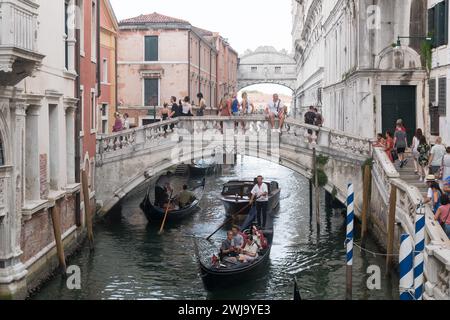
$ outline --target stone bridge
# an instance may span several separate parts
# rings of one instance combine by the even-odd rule
[[[253,51],[249,50],[240,57],[238,68],[238,89],[240,90],[251,85],[265,83],[278,84],[289,88],[294,91],[296,87],[297,76],[296,69],[296,63],[293,56],[288,54],[286,51],[278,51],[274,48],[269,46],[262,46]]]
[[[319,154],[330,158],[325,170],[329,180],[324,189],[333,194],[343,203],[345,203],[348,182],[353,182],[355,191],[355,214],[360,217],[362,205],[362,165],[369,159],[373,162],[372,177],[371,207],[368,218],[370,231],[383,247],[387,247],[388,213],[391,186],[397,186],[397,202],[395,236],[395,253],[399,248],[399,238],[402,233],[409,233],[414,239],[414,224],[417,206],[422,198],[420,191],[403,181],[383,150],[373,148],[370,140],[325,128],[312,127],[293,119],[288,119],[281,134],[272,132],[263,116],[237,118],[215,117],[198,117],[180,118],[114,134],[97,137],[96,183],[96,195],[101,207],[99,214],[104,215],[131,191],[164,170],[181,163],[190,163],[192,159],[214,156],[220,162],[231,164],[236,154],[245,155],[268,160],[289,168],[309,179],[313,176],[313,148]],[[425,286],[427,299],[450,299],[449,287],[450,283],[450,244],[444,232],[433,219],[433,213],[427,207]],[[308,129],[319,133],[311,144],[307,136]],[[168,126],[168,134],[164,133],[164,126]],[[170,126],[174,127],[172,133]]]

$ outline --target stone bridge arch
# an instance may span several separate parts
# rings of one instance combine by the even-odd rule
[[[238,90],[240,90],[251,85],[260,84],[278,84],[286,87],[294,91],[297,77],[296,72],[296,63],[293,56],[284,50],[278,51],[274,48],[270,46],[262,46],[253,51],[248,50],[239,58],[238,73]]]

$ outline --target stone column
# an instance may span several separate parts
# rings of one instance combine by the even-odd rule
[[[25,135],[25,122],[26,112],[24,100],[15,99],[10,106],[11,110],[10,122],[11,126],[11,133],[12,159],[11,167],[2,168],[1,186],[6,189],[7,200],[8,202],[6,215],[0,223],[0,298],[26,297],[26,288],[25,277],[27,272],[20,260],[22,253],[20,246],[21,225],[24,190],[24,157]]]

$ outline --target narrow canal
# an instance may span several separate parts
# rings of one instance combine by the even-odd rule
[[[91,253],[87,245],[69,261],[68,265],[78,265],[81,269],[81,290],[69,290],[61,276],[56,276],[41,288],[31,299],[246,299],[289,300],[293,298],[293,275],[297,276],[303,299],[345,299],[345,222],[342,214],[326,208],[324,196],[321,205],[322,218],[320,231],[317,230],[315,221],[310,219],[308,198],[309,185],[306,179],[286,168],[261,160],[246,157],[238,159],[237,165],[224,168],[219,175],[207,178],[206,192],[201,202],[201,210],[180,225],[167,229],[163,235],[158,235],[159,224],[148,224],[138,205],[144,196],[142,191],[137,191],[124,200],[119,216],[97,225],[95,229],[95,251]],[[255,177],[259,174],[279,181],[282,191],[280,211],[275,215],[274,242],[267,271],[259,275],[250,283],[244,283],[229,289],[215,292],[206,292],[199,276],[194,251],[193,240],[187,235],[207,236],[224,222],[225,216],[222,204],[218,198],[224,183],[231,179]],[[353,299],[398,299],[398,279],[385,277],[385,262],[383,258],[364,253],[355,248],[353,288]],[[369,290],[366,283],[369,276],[366,272],[369,265],[381,266],[381,290]],[[367,248],[377,252],[375,242],[369,238]],[[214,236],[217,242],[226,236],[224,230]]]

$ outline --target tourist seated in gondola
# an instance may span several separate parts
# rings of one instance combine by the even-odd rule
[[[161,208],[165,208],[164,207],[169,201],[170,195],[173,191],[170,183],[170,178],[171,178],[173,174],[169,171],[166,175],[163,175],[159,177],[155,185],[155,205]]]
[[[233,232],[228,230],[227,235],[227,239],[223,241],[222,245],[220,249],[220,252],[219,256],[221,261],[236,262],[237,262],[238,250],[233,245]]]
[[[252,227],[252,234],[254,241],[257,245],[259,249],[259,250],[263,250],[267,248],[268,247],[268,243],[266,237],[265,239],[264,233],[260,230],[254,225]]]
[[[186,185],[183,186],[183,191],[179,194],[178,199],[178,201],[180,209],[182,209],[190,206],[196,199],[195,195],[190,191],[188,190],[188,186]]]
[[[258,246],[255,242],[252,235],[249,235],[246,242],[244,249],[239,250],[240,254],[239,255],[239,261],[243,262],[244,263],[251,262],[258,258]]]
[[[233,246],[237,248],[244,248],[246,241],[247,235],[244,234],[246,233],[242,233],[239,227],[235,225],[232,227],[233,239]]]

